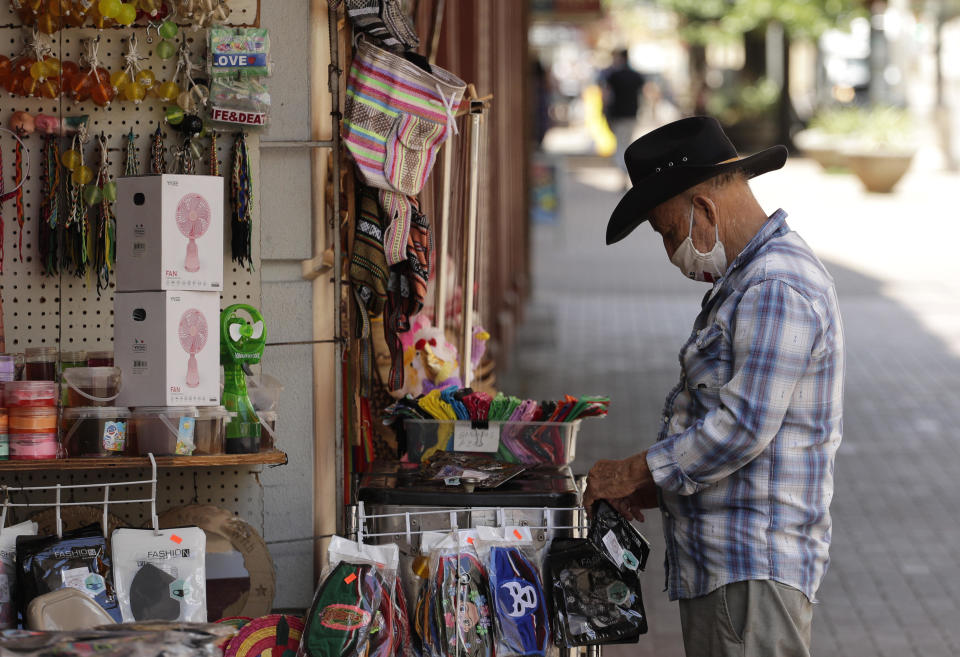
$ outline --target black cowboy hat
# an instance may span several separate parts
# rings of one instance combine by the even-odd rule
[[[749,178],[780,168],[785,164],[788,149],[781,145],[774,146],[747,157],[741,158],[715,118],[700,116],[682,119],[657,128],[633,142],[625,151],[624,159],[633,186],[621,200],[611,216],[607,226],[606,241],[608,245],[620,241],[647,219],[647,213],[656,206],[684,191],[714,176],[739,169]]]

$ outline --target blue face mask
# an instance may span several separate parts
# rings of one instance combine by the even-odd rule
[[[535,567],[520,550],[514,547],[492,547],[490,557],[490,587],[495,599],[495,619],[500,632],[496,655],[544,656],[549,635],[547,612],[540,578]]]
[[[712,249],[706,253],[698,251],[693,243],[692,233],[695,205],[691,202],[688,237],[681,243],[671,258],[671,262],[681,270],[687,278],[699,281],[712,283],[722,277],[727,267],[727,260],[723,244],[719,239],[718,226],[715,226],[715,243]]]

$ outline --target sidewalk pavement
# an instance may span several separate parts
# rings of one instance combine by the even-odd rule
[[[960,227],[950,195],[960,179],[922,166],[922,158],[893,195],[867,195],[852,174],[825,174],[811,161],[793,158],[784,170],[762,176],[752,183],[760,203],[769,213],[781,206],[789,213],[788,223],[808,241],[835,277],[845,326],[847,354],[844,437],[837,457],[832,562],[819,593],[813,628],[813,655],[825,657],[944,657],[960,654],[960,408],[960,260],[956,256]],[[605,224],[620,195],[618,173],[605,162],[569,159],[561,183],[562,218],[555,224],[534,226],[534,292],[515,348],[512,369],[499,377],[502,390],[545,399],[565,394],[609,394],[613,400],[609,418],[583,422],[574,469],[584,473],[597,458],[623,458],[653,443],[664,399],[679,377],[678,351],[690,328],[706,286],[685,280],[668,261],[659,238],[645,225],[617,246],[603,246]],[[604,657],[683,656],[677,606],[663,594],[663,542],[659,514],[655,509],[640,527],[654,548],[643,583],[651,630],[638,646],[605,647]]]

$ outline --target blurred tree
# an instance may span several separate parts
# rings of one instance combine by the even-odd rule
[[[691,45],[692,81],[701,87],[694,89],[694,97],[701,97],[705,71],[704,44],[739,39],[743,41],[745,53],[745,66],[741,74],[743,84],[755,84],[766,74],[766,31],[773,23],[782,26],[782,46],[780,50],[782,76],[777,116],[779,140],[790,146],[795,114],[789,95],[789,45],[791,39],[815,39],[828,29],[846,26],[853,17],[863,14],[866,0],[655,0],[656,4],[675,11],[682,20],[681,36]],[[950,2],[960,4],[960,0],[943,0]],[[609,0],[615,4],[625,0]]]

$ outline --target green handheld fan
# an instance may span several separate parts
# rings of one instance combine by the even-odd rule
[[[220,359],[224,369],[223,404],[228,410],[238,414],[226,427],[226,452],[232,454],[255,453],[259,451],[261,439],[261,428],[260,421],[248,395],[245,371],[249,365],[259,363],[262,356],[266,340],[266,327],[262,314],[254,307],[244,304],[234,304],[221,312]]]

